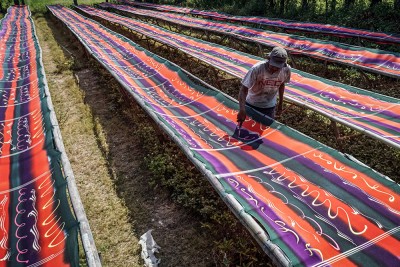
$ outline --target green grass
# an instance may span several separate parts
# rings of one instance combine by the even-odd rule
[[[59,4],[66,6],[74,5],[73,4],[73,0],[29,0],[25,2],[30,6],[32,12],[36,13],[37,12],[42,12],[42,13],[46,12],[46,5]],[[92,4],[104,2],[103,0],[77,0],[79,5],[80,4],[85,4],[90,5]]]

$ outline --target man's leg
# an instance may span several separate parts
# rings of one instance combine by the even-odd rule
[[[267,116],[274,120],[275,118],[275,113],[276,107],[270,107],[272,108],[268,108],[264,109],[264,112],[263,113]]]
[[[269,108],[260,108],[252,105],[246,102],[246,105],[251,107],[261,113],[269,117],[274,120],[275,118],[275,112],[276,106]]]

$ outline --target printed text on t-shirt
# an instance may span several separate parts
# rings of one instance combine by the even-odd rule
[[[264,86],[277,86],[279,87],[282,83],[282,81],[278,81],[274,80],[263,79],[263,80],[258,81],[259,85]]]

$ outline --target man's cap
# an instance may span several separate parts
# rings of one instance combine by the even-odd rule
[[[283,68],[285,65],[287,61],[287,57],[288,57],[286,50],[284,48],[280,47],[276,46],[278,47],[274,47],[270,53],[268,54],[269,58],[269,64],[278,68]]]

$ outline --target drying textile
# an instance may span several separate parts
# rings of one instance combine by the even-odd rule
[[[238,103],[219,91],[198,85],[177,66],[145,50],[128,39],[85,17],[62,6],[48,6],[49,10],[70,29],[88,50],[121,84],[148,113],[177,143],[187,155],[206,176],[218,182],[222,187],[221,196],[231,195],[238,200],[246,213],[260,223],[272,242],[279,246],[272,253],[276,254],[283,252],[287,257],[286,265],[301,266],[323,266],[327,265],[354,266],[368,262],[371,266],[398,266],[400,253],[400,187],[390,179],[330,148],[284,125],[271,121],[249,110],[250,117],[245,121],[242,130],[235,130]],[[253,233],[257,239],[263,233]]]

